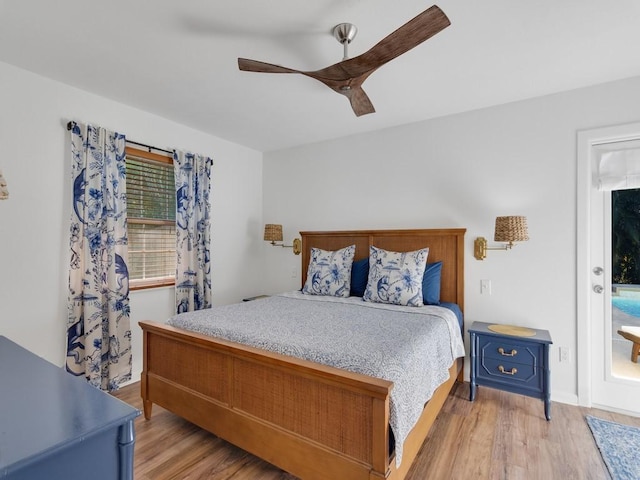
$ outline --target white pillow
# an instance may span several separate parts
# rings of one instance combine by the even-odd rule
[[[311,248],[311,257],[308,269],[306,282],[302,290],[303,294],[343,297],[349,297],[350,293],[350,284],[352,264],[355,252],[355,245],[352,245],[336,251],[328,251],[316,248]]]
[[[363,297],[363,301],[410,306],[423,306],[422,284],[429,248],[408,252],[394,252],[370,246],[370,255],[369,262],[370,268],[367,286]]]

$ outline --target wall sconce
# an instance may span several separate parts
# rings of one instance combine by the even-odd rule
[[[2,174],[1,170],[0,172],[0,200],[4,200],[9,198],[9,194],[6,181]]]
[[[283,241],[283,228],[281,224],[265,224],[264,237],[264,241],[270,241],[272,246],[279,246],[287,248],[293,248],[293,252],[295,255],[299,255],[302,249],[301,246],[301,240],[297,238],[293,239],[292,245],[285,245],[282,243],[275,243]]]
[[[474,242],[474,257],[479,260],[483,260],[486,256],[487,250],[509,250],[514,246],[514,242],[529,241],[526,216],[501,216],[496,218],[495,227],[494,241],[499,242],[507,242],[507,245],[496,247],[487,247],[487,240],[483,237],[478,237]]]

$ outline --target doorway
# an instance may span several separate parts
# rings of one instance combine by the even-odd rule
[[[640,179],[640,124],[629,125],[579,132],[578,137],[578,185],[577,300],[578,324],[577,328],[578,346],[578,400],[581,405],[606,409],[634,415],[640,415],[640,381],[621,373],[613,364],[621,365],[620,349],[628,348],[627,366],[634,369],[631,360],[631,342],[619,336],[617,332],[622,325],[628,323],[629,318],[620,315],[618,306],[613,306],[612,301],[620,292],[614,290],[612,252],[612,190],[628,188],[629,184]],[[630,178],[636,168],[633,162],[637,163],[638,179]]]

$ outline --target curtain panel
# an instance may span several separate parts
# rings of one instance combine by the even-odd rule
[[[127,260],[125,136],[99,127],[77,124],[71,126],[72,192],[72,211],[70,225],[70,251],[66,371],[78,376],[85,376],[89,383],[103,390],[112,391],[131,378],[131,342],[129,296],[129,281]]]
[[[210,308],[212,299],[211,286],[210,242],[210,196],[212,159],[201,155],[174,150],[174,163],[176,190],[176,287],[176,313]]]

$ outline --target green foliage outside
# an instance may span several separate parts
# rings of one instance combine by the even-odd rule
[[[640,284],[640,189],[633,189],[629,190],[612,191],[612,254],[613,276],[612,280],[614,284]]]
[[[126,162],[127,207],[127,215],[131,218],[162,220],[168,220],[175,221],[175,214],[176,210],[175,199],[174,167],[169,164],[162,164],[147,160],[142,160],[127,155]]]

